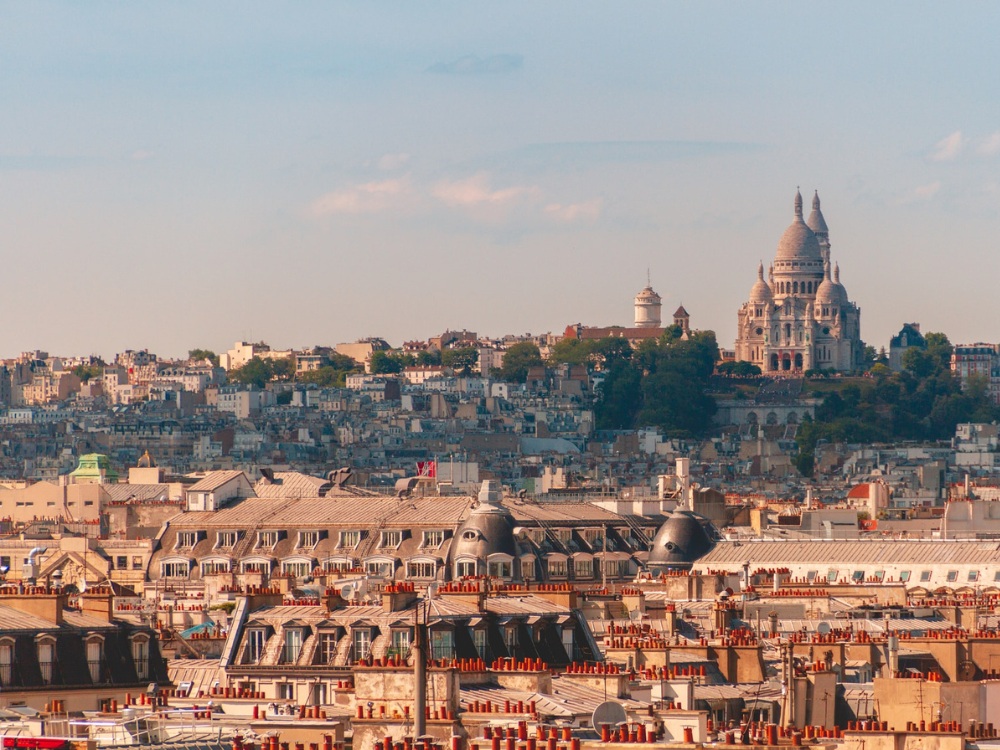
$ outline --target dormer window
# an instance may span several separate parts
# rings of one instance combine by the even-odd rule
[[[304,638],[303,629],[297,627],[286,630],[284,634],[283,659],[284,663],[293,663],[297,662],[302,649]]]
[[[195,531],[183,531],[178,533],[177,537],[176,548],[193,548],[202,537],[202,533]]]
[[[396,548],[401,544],[403,535],[402,530],[394,530],[390,531],[383,531],[381,535],[381,542],[380,546],[384,548]]]
[[[356,548],[361,540],[362,532],[359,530],[340,531],[339,543],[338,546],[342,548]]]
[[[50,636],[46,636],[39,640],[36,645],[37,651],[37,656],[43,684],[51,684],[53,681],[55,658],[55,639]]]
[[[445,530],[431,530],[423,532],[423,539],[421,547],[426,548],[435,548],[441,546],[445,539]]]
[[[298,546],[300,548],[312,548],[316,546],[320,540],[320,531],[299,531]]]
[[[270,531],[259,531],[258,536],[257,547],[261,548],[274,546],[278,543],[280,536],[280,532],[275,530]]]
[[[258,627],[249,629],[247,631],[243,663],[248,664],[254,664],[258,663],[263,655],[265,646],[268,639],[266,629]]]
[[[239,532],[235,531],[224,531],[219,533],[218,531],[216,548],[230,548],[235,547],[239,539]]]
[[[86,639],[86,654],[89,674],[92,684],[100,684],[102,681],[103,647],[104,645],[102,636],[97,635],[92,635]]]

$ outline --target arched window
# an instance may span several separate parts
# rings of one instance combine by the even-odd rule
[[[798,287],[800,286],[796,280],[794,283],[793,281],[793,293],[797,294],[799,290]]]

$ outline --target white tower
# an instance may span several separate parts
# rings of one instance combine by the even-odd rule
[[[634,327],[639,328],[656,328],[661,327],[661,298],[648,283],[635,297],[634,304],[635,312]]]

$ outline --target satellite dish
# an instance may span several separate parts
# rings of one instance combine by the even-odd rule
[[[615,701],[610,700],[601,703],[595,709],[592,715],[592,727],[597,728],[604,724],[615,726],[627,721],[627,715],[623,706],[619,703]]]
[[[343,586],[340,590],[340,594],[343,599],[348,600],[352,599],[355,594],[355,587],[349,584]]]
[[[430,583],[427,587],[426,594],[428,599],[433,599],[436,597],[439,587],[439,583],[433,582],[435,583]]]
[[[830,623],[823,621],[818,624],[816,629],[818,633],[822,635],[826,635],[830,633],[832,629]]]

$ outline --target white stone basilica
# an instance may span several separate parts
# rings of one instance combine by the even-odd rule
[[[839,265],[831,268],[829,232],[821,211],[818,194],[813,198],[812,211],[807,221],[803,220],[802,194],[796,192],[794,204],[794,219],[781,238],[766,281],[762,262],[758,268],[758,277],[751,290],[749,300],[739,309],[735,360],[754,363],[766,374],[799,373],[812,369],[851,371],[859,368],[863,359],[863,343],[860,337],[860,309],[848,299],[846,290],[839,280]]]

